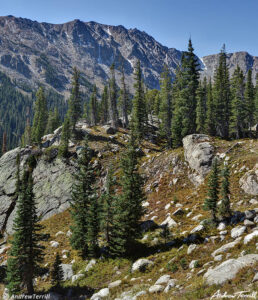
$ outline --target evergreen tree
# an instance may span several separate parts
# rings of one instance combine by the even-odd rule
[[[53,133],[61,124],[59,113],[57,108],[53,109],[55,110],[49,112],[48,120],[46,128],[46,134]]]
[[[255,95],[255,107],[254,118],[255,124],[258,124],[258,76],[257,74],[256,80]]]
[[[160,110],[161,99],[160,98],[160,94],[158,91],[155,96],[154,103],[154,114],[157,116],[159,116]]]
[[[62,129],[61,140],[58,153],[59,157],[68,157],[69,153],[68,149],[69,145],[70,133],[70,120],[68,116],[66,116],[63,124]]]
[[[216,70],[214,81],[213,94],[214,117],[215,121],[216,135],[226,139],[229,137],[229,129],[230,107],[231,98],[230,91],[230,86],[228,66],[227,67],[226,57],[225,44],[220,53],[219,60],[219,64]]]
[[[248,71],[246,83],[244,96],[245,100],[246,119],[247,128],[249,131],[254,124],[255,103],[255,94],[254,87],[252,81],[252,71],[250,68]]]
[[[55,257],[55,259],[51,272],[51,278],[52,284],[53,284],[57,287],[59,287],[61,283],[64,279],[64,273],[61,264],[62,262],[59,253],[57,253]]]
[[[81,101],[80,84],[79,82],[80,78],[80,74],[79,70],[75,67],[73,70],[72,83],[72,87],[71,96],[69,100],[69,109],[68,109],[70,120],[70,124],[73,134],[75,131],[75,126],[82,114],[82,106]]]
[[[207,80],[205,76],[203,83],[203,85],[200,81],[199,86],[196,92],[197,105],[196,110],[196,131],[200,133],[204,133],[205,131],[206,112],[207,110]]]
[[[128,93],[125,81],[124,67],[122,62],[121,71],[122,76],[121,79],[121,84],[120,95],[121,111],[123,125],[126,129],[128,126],[129,122],[128,117],[129,99]]]
[[[232,79],[232,104],[230,120],[230,135],[238,139],[243,137],[244,136],[245,126],[245,119],[246,113],[245,109],[244,88],[244,77],[243,72],[238,65],[236,69],[234,72]]]
[[[31,127],[30,123],[29,118],[27,118],[25,130],[21,140],[21,144],[23,148],[24,147],[27,145],[31,145]]]
[[[85,258],[93,254],[96,249],[97,233],[93,227],[94,226],[98,227],[96,221],[96,211],[94,212],[96,208],[96,192],[94,186],[96,179],[93,165],[91,161],[91,152],[86,138],[84,147],[83,148],[78,161],[78,171],[75,175],[75,181],[72,187],[71,216],[73,220],[71,228],[72,234],[70,242],[73,248],[80,251],[82,257]],[[91,251],[89,254],[89,250]]]
[[[100,118],[101,124],[107,124],[108,120],[108,88],[109,87],[105,86],[101,97],[100,110]]]
[[[168,148],[172,147],[171,125],[172,117],[172,95],[171,76],[167,65],[165,65],[164,68],[163,72],[161,75],[161,84],[160,99],[161,97],[160,113],[159,113],[161,121],[160,128],[161,136],[165,137],[167,141],[167,144]]]
[[[145,199],[143,191],[143,181],[138,171],[137,164],[137,156],[136,145],[133,136],[127,150],[124,154],[121,159],[122,176],[121,177],[122,194],[118,197],[116,199],[114,206],[115,212],[113,218],[113,224],[110,236],[110,252],[112,256],[124,256],[130,254],[134,247],[136,239],[140,237],[140,220],[144,213],[142,203]]]
[[[93,87],[93,91],[90,98],[90,104],[91,120],[91,124],[92,126],[96,126],[97,124],[97,108],[98,110],[97,105],[97,88],[95,84]]]
[[[218,162],[216,158],[213,162],[211,172],[209,176],[208,185],[207,198],[205,199],[204,206],[204,210],[208,210],[211,212],[212,220],[212,221],[216,221],[217,220],[216,216],[217,210],[217,204],[219,196],[219,175]]]
[[[6,153],[7,151],[7,137],[6,132],[3,133],[2,148],[2,155]]]
[[[143,137],[145,132],[146,132],[146,126],[147,120],[145,103],[144,92],[143,84],[141,67],[140,65],[140,61],[138,60],[136,65],[135,74],[134,72],[135,78],[135,82],[134,87],[135,89],[135,93],[133,101],[132,115],[131,124],[130,126],[138,140],[138,141]]]
[[[214,136],[216,133],[215,123],[214,112],[214,108],[213,93],[211,80],[210,79],[207,89],[207,108],[205,124],[205,132],[209,135]]]
[[[230,201],[229,194],[230,196],[230,192],[229,185],[230,187],[229,178],[229,169],[227,165],[222,172],[222,177],[221,196],[221,204],[219,208],[220,215],[223,217],[227,217],[231,216]]]
[[[113,63],[110,68],[111,77],[109,81],[109,105],[110,111],[111,125],[113,128],[117,128],[118,124],[118,120],[117,101],[117,87],[115,77],[115,67]]]
[[[32,134],[32,141],[39,144],[41,143],[41,139],[45,132],[46,127],[48,118],[48,114],[47,103],[45,96],[44,91],[42,87],[40,87],[36,95],[35,109],[33,122],[31,136]]]
[[[39,269],[39,265],[43,260],[43,251],[44,247],[40,244],[41,241],[46,240],[46,236],[39,233],[42,229],[42,227],[39,223],[39,219],[36,212],[35,198],[33,192],[33,184],[32,173],[35,166],[35,159],[32,155],[29,159],[27,168],[24,171],[17,204],[17,211],[13,226],[14,232],[13,238],[11,241],[11,248],[7,264],[7,286],[10,295],[21,293],[21,286],[24,286],[27,294],[31,295],[34,293],[33,280],[38,274]]]
[[[145,94],[145,98],[146,112],[149,117],[150,123],[153,124],[154,124],[154,115],[158,116],[156,113],[155,109],[157,109],[157,110],[159,114],[159,108],[160,107],[156,108],[156,103],[157,96],[159,93],[160,92],[156,89],[151,89],[153,90],[147,90]],[[161,104],[157,104],[158,106]]]

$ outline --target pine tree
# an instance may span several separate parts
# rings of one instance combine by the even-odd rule
[[[154,114],[157,116],[159,116],[160,110],[161,99],[160,98],[160,94],[158,91],[156,95],[155,94],[154,107]]]
[[[2,150],[2,155],[6,153],[7,151],[7,135],[5,131],[3,133]]]
[[[221,195],[221,204],[219,208],[220,215],[223,217],[229,217],[231,216],[230,201],[229,194],[230,196],[230,192],[229,185],[230,187],[229,178],[229,170],[228,166],[226,166],[223,171],[222,174],[223,180],[222,178]]]
[[[53,109],[55,110],[49,112],[48,120],[45,133],[47,134],[52,133],[58,128],[61,124],[59,113],[57,108]]]
[[[256,80],[255,95],[255,105],[254,118],[255,124],[258,124],[258,76],[257,74]]]
[[[129,254],[133,249],[136,239],[140,237],[140,220],[144,213],[142,203],[145,199],[145,196],[143,192],[143,181],[138,171],[137,164],[137,156],[136,145],[133,136],[131,140],[127,150],[124,154],[121,159],[122,176],[121,177],[122,194],[116,198],[114,209],[113,224],[110,236],[110,252],[112,256],[124,256]]]
[[[130,126],[138,140],[139,142],[141,138],[143,138],[144,134],[146,131],[146,126],[147,120],[145,103],[144,94],[143,82],[142,77],[142,73],[140,63],[140,61],[138,60],[135,71],[134,76],[135,74],[135,82],[134,86],[135,90],[135,93],[133,101],[132,115],[131,122]]]
[[[127,89],[125,81],[124,67],[122,62],[121,71],[121,75],[122,73],[121,80],[120,98],[121,108],[122,122],[124,127],[127,128],[129,123],[128,116],[129,102],[129,98]]]
[[[21,143],[22,147],[25,147],[27,145],[31,145],[31,127],[29,118],[27,118],[26,123],[26,125],[24,133],[22,137],[22,139]]]
[[[245,91],[244,95],[245,101],[246,119],[247,128],[249,131],[254,124],[255,102],[255,94],[254,87],[252,81],[252,71],[250,68],[248,71],[246,83],[245,87]]]
[[[73,133],[74,135],[75,130],[75,126],[82,114],[82,106],[81,101],[80,84],[79,82],[80,78],[80,74],[79,70],[75,67],[73,70],[72,83],[72,88],[71,95],[69,101],[69,107],[68,112],[70,120],[70,125]]]
[[[244,77],[243,72],[238,65],[236,69],[234,72],[232,79],[232,103],[231,108],[230,125],[229,123],[230,131],[230,135],[238,139],[243,137],[244,136],[245,128],[245,123],[246,113],[245,109],[244,88]]]
[[[60,157],[64,157],[64,158],[68,157],[69,153],[68,149],[69,145],[70,133],[70,120],[68,116],[66,116],[63,124],[62,129],[61,140],[58,152],[58,156]]]
[[[230,107],[231,103],[230,86],[228,66],[227,67],[226,57],[225,44],[220,53],[219,60],[219,64],[216,70],[214,81],[213,94],[214,117],[215,121],[216,135],[217,135],[225,139],[229,138],[229,129]]]
[[[92,238],[95,239],[98,237],[92,235],[93,230],[92,226],[96,225],[94,217],[94,211],[93,211],[96,207],[96,192],[94,186],[96,179],[95,175],[94,168],[91,162],[91,152],[89,147],[87,137],[83,148],[78,161],[78,171],[75,175],[75,181],[72,187],[71,215],[72,219],[73,220],[71,228],[72,234],[70,241],[73,248],[80,251],[81,256],[85,258],[89,256],[89,249],[95,251],[95,241],[97,240],[92,241]]]
[[[101,97],[100,110],[100,118],[101,124],[107,124],[108,120],[108,88],[109,87],[105,86]]]
[[[205,133],[207,133],[209,135],[213,136],[216,134],[215,123],[214,112],[214,108],[213,93],[211,80],[210,79],[207,89],[207,108],[205,124]]]
[[[207,110],[207,80],[205,76],[203,83],[203,85],[200,81],[199,86],[196,92],[197,105],[196,110],[196,131],[200,133],[204,133],[205,131],[206,112]]]
[[[109,103],[110,113],[111,125],[113,128],[117,128],[118,124],[118,119],[117,100],[117,87],[115,77],[115,66],[113,63],[110,68],[111,77],[109,81]]]
[[[216,158],[213,162],[212,167],[211,173],[210,173],[208,181],[208,185],[207,198],[205,199],[204,206],[204,210],[208,210],[211,212],[212,220],[212,221],[216,221],[217,220],[216,216],[217,210],[217,204],[219,196],[219,175],[218,162]]]
[[[91,124],[92,126],[96,126],[97,124],[97,108],[98,110],[97,105],[97,88],[95,84],[93,87],[93,89],[90,99],[90,106],[91,120]]]
[[[11,241],[11,248],[7,264],[7,280],[8,284],[7,286],[10,295],[21,293],[21,285],[25,286],[25,291],[31,296],[34,292],[33,281],[34,277],[38,275],[39,265],[43,260],[43,251],[44,247],[40,244],[41,241],[46,240],[46,236],[39,233],[42,229],[42,227],[39,223],[39,219],[36,212],[35,198],[33,192],[33,184],[32,173],[35,166],[35,159],[32,155],[28,161],[28,165],[24,172],[23,176],[17,204],[17,211],[13,226],[14,232],[13,238]]]
[[[36,95],[35,109],[33,122],[31,136],[32,134],[32,141],[39,144],[41,143],[41,139],[45,132],[45,130],[47,125],[48,115],[47,102],[45,96],[44,91],[42,87],[40,87]]]
[[[160,99],[161,97],[160,111],[159,115],[161,120],[160,129],[161,136],[165,137],[167,141],[167,145],[169,149],[170,148],[172,147],[171,120],[172,122],[172,95],[171,76],[167,65],[165,65],[163,71],[161,75],[161,84]]]
[[[57,253],[55,257],[55,259],[51,272],[51,280],[53,285],[54,283],[54,286],[59,287],[61,283],[64,279],[64,273],[61,264],[62,262],[59,253]]]

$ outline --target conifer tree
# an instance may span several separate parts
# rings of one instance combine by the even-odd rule
[[[145,132],[146,132],[146,126],[147,120],[145,103],[144,92],[142,74],[140,63],[139,59],[136,65],[135,74],[134,72],[135,78],[135,85],[134,83],[135,92],[133,102],[132,115],[131,122],[130,126],[138,140],[139,142],[142,137],[143,137]]]
[[[24,133],[22,137],[21,142],[22,147],[25,147],[27,145],[31,145],[31,127],[29,118],[27,118],[26,123],[26,125]]]
[[[158,91],[156,95],[155,94],[154,105],[154,114],[157,116],[159,116],[160,110],[161,99],[160,98],[160,94]]]
[[[229,185],[230,187],[229,178],[229,170],[228,166],[226,166],[223,171],[222,173],[222,177],[221,196],[221,204],[219,208],[220,215],[223,217],[227,217],[231,216],[230,201],[229,194],[230,196],[230,192]]]
[[[57,107],[54,110],[49,112],[48,120],[46,128],[46,134],[53,133],[61,124],[59,113]]]
[[[207,89],[207,108],[205,124],[205,133],[207,133],[209,135],[214,136],[216,133],[215,123],[214,112],[214,108],[213,93],[211,80],[210,79]]]
[[[108,121],[108,92],[108,88],[109,87],[105,86],[101,97],[100,110],[100,118],[101,124],[106,124]]]
[[[208,187],[207,196],[204,203],[204,210],[209,210],[211,214],[212,220],[214,223],[217,219],[216,215],[217,211],[217,204],[219,196],[219,175],[218,162],[215,158],[212,165],[212,169],[209,176],[208,183]]]
[[[234,72],[232,79],[232,103],[231,108],[230,125],[229,123],[230,131],[230,135],[238,139],[244,137],[245,125],[246,112],[245,108],[244,89],[244,77],[243,72],[238,65],[236,69]]]
[[[165,65],[163,71],[161,75],[161,84],[160,99],[161,97],[160,111],[159,115],[161,120],[160,129],[161,136],[165,137],[167,141],[167,145],[169,149],[170,148],[172,147],[171,120],[172,122],[172,95],[171,76],[167,65]]]
[[[255,124],[258,124],[258,74],[256,78],[255,94],[255,105],[254,118]]]
[[[55,287],[59,287],[61,283],[64,279],[64,273],[61,264],[62,262],[59,253],[57,253],[55,257],[55,259],[51,272],[51,280]]]
[[[255,94],[254,87],[252,81],[252,71],[253,70],[249,69],[247,74],[247,78],[246,82],[244,95],[245,101],[246,119],[247,128],[249,131],[254,124],[255,102]]]
[[[137,154],[135,141],[133,135],[127,150],[121,158],[121,163],[122,173],[121,180],[122,192],[121,196],[117,197],[115,203],[115,212],[113,218],[113,224],[110,236],[110,252],[112,256],[124,256],[129,254],[132,250],[135,244],[136,239],[140,237],[140,220],[144,213],[142,202],[146,199],[143,190],[143,181],[138,171],[137,162]]]
[[[71,215],[72,219],[72,224],[71,228],[72,234],[70,241],[73,248],[80,251],[81,256],[85,258],[93,254],[95,250],[97,234],[91,226],[96,226],[95,214],[94,210],[96,209],[96,192],[94,186],[96,179],[93,165],[91,161],[91,151],[88,145],[87,137],[83,148],[78,161],[78,171],[75,175],[75,181],[72,187]],[[90,249],[91,253],[88,253]]]
[[[117,88],[115,76],[115,66],[113,63],[110,68],[111,77],[109,81],[109,103],[110,113],[111,125],[113,128],[117,128],[118,124],[118,119],[117,100]]]
[[[72,88],[71,95],[69,101],[69,107],[68,112],[70,120],[70,124],[73,134],[75,131],[75,126],[82,114],[82,106],[81,101],[80,84],[79,82],[80,78],[80,74],[79,70],[75,67],[73,70],[72,83]]]
[[[122,122],[124,127],[127,128],[129,123],[128,117],[129,99],[128,93],[125,81],[125,76],[123,63],[122,62],[121,71],[121,75],[122,73],[121,80],[120,98],[121,108]]]
[[[5,131],[3,133],[2,150],[2,155],[6,153],[7,151],[7,135]]]
[[[69,151],[68,151],[70,135],[70,118],[67,116],[66,116],[62,127],[61,140],[58,152],[59,157],[64,157],[64,158],[68,157]]]
[[[230,86],[228,66],[227,67],[225,44],[220,53],[219,60],[219,64],[216,70],[214,81],[213,93],[214,115],[216,131],[216,135],[226,139],[229,137],[229,129],[230,107],[231,103]]]
[[[47,123],[48,118],[48,114],[47,103],[45,96],[44,91],[42,87],[40,87],[36,95],[35,110],[33,122],[31,136],[32,134],[32,141],[39,144],[41,141],[42,136],[44,135]]]
[[[95,84],[93,87],[93,89],[90,99],[90,106],[91,120],[91,124],[92,126],[96,126],[97,124],[97,108],[98,110],[97,105],[97,88]]]
[[[7,286],[10,295],[13,295],[21,293],[21,286],[24,286],[26,293],[30,295],[34,294],[33,279],[38,275],[39,265],[43,260],[43,251],[44,247],[40,244],[41,241],[46,240],[46,235],[39,233],[42,229],[42,227],[39,223],[39,219],[36,212],[35,198],[33,192],[33,184],[32,173],[35,166],[35,160],[34,156],[30,156],[28,161],[28,165],[24,171],[21,187],[19,190],[19,195],[17,205],[17,211],[13,226],[14,234],[11,243],[11,248],[7,264]]]
[[[196,110],[196,131],[200,133],[204,133],[205,131],[205,126],[207,107],[207,80],[205,76],[203,83],[203,85],[200,81],[199,86],[196,92],[197,105]]]

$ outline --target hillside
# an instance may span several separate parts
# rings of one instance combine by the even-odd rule
[[[37,292],[48,293],[51,289],[49,271],[56,252],[61,253],[66,279],[60,291],[51,291],[51,299],[86,299],[97,293],[92,299],[139,299],[209,299],[217,290],[231,294],[247,290],[249,294],[257,292],[257,275],[258,259],[257,246],[258,162],[258,141],[253,139],[227,141],[202,135],[191,135],[184,138],[184,147],[173,150],[164,150],[160,143],[146,140],[142,143],[140,165],[140,169],[145,181],[146,202],[143,204],[147,211],[142,222],[143,236],[133,258],[125,259],[98,259],[84,262],[69,245],[70,225],[69,206],[71,178],[81,146],[81,141],[77,140],[70,143],[71,158],[67,161],[58,159],[56,149],[60,142],[60,128],[51,135],[44,137],[42,150],[32,147],[21,149],[17,148],[3,155],[0,159],[0,177],[1,229],[10,233],[15,207],[13,200],[15,180],[15,161],[17,153],[21,152],[23,162],[30,153],[37,153],[38,161],[34,174],[36,199],[45,227],[44,231],[50,234],[50,240],[46,242],[47,252],[44,263],[44,272],[36,281]],[[218,227],[211,227],[204,222],[210,215],[202,209],[206,191],[206,184],[212,160],[216,155],[219,159],[222,165],[227,161],[231,170],[230,183],[232,209],[234,213],[231,219],[220,223]],[[91,147],[94,151],[93,161],[100,174],[98,185],[101,190],[105,181],[107,165],[112,161],[119,177],[119,156],[126,147],[128,140],[128,130],[120,129],[116,134],[110,134],[107,126],[90,127],[82,120],[76,126],[81,135],[89,135]],[[6,263],[6,253],[10,236],[5,236],[1,244],[1,271]],[[161,233],[163,224],[167,224],[171,235],[165,240]],[[5,293],[4,299],[9,299]]]

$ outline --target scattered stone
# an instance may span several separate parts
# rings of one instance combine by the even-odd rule
[[[255,223],[247,219],[244,221],[244,225],[246,226],[250,226],[248,227],[253,226],[255,225]]]
[[[50,246],[54,248],[55,248],[59,247],[59,243],[56,241],[50,241]]]
[[[205,269],[201,269],[197,274],[197,276],[199,276],[203,274],[203,272],[204,274],[206,270]]]
[[[220,222],[217,228],[219,231],[227,229],[226,228],[226,224],[224,222]]]
[[[227,235],[228,231],[226,230],[222,231],[220,231],[220,235]]]
[[[72,233],[69,229],[66,234],[67,237],[71,237],[72,235]]]
[[[240,178],[239,183],[240,187],[245,191],[245,193],[256,196],[258,195],[258,164],[256,164],[254,168],[251,170],[247,172]]]
[[[252,199],[248,202],[253,205],[258,205],[258,201],[256,199]]]
[[[154,285],[149,288],[149,293],[159,293],[163,291],[164,290],[164,286],[160,285]]]
[[[258,272],[257,272],[254,277],[252,281],[253,283],[257,281],[258,281]]]
[[[166,288],[164,290],[165,293],[167,293],[173,288],[176,286],[176,280],[174,279],[170,279],[167,284]]]
[[[179,203],[176,203],[175,206],[177,208],[183,207],[183,205]]]
[[[170,208],[171,204],[169,203],[165,206],[165,210],[168,210]]]
[[[55,235],[56,237],[60,235],[64,235],[64,232],[62,231],[58,231]]]
[[[234,238],[234,239],[239,237],[243,235],[247,228],[245,227],[247,226],[238,226],[234,228],[231,230],[231,237]]]
[[[236,259],[230,259],[226,261],[225,261],[218,266],[212,269],[209,269],[204,275],[204,277],[206,281],[209,285],[218,284],[223,284],[229,280],[230,280],[234,279],[237,274],[242,268],[247,267],[254,265],[258,262],[258,254],[251,254],[240,257]]]
[[[245,214],[245,218],[249,220],[253,219],[256,215],[256,211],[254,210],[248,210],[244,212]]]
[[[249,243],[252,239],[258,236],[258,230],[255,231],[245,236],[244,240],[244,244],[245,244]]]
[[[142,203],[142,207],[147,207],[151,204],[147,201],[146,201]]]
[[[95,264],[96,264],[96,260],[95,259],[91,259],[87,265],[85,269],[86,273],[87,272],[91,269],[92,269]]]
[[[221,254],[219,255],[218,255],[214,257],[214,261],[221,261],[223,257],[223,255]]]
[[[197,215],[191,219],[194,221],[198,221],[202,216],[202,214],[199,214]]]
[[[116,280],[118,281],[111,282],[108,286],[109,289],[120,286],[122,282],[121,280]]]
[[[230,249],[234,248],[241,240],[242,238],[240,237],[238,238],[234,241],[226,244],[222,246],[213,252],[211,255],[214,257],[218,254],[226,252]]]
[[[73,275],[72,278],[72,283],[85,276],[82,274],[75,274],[77,275]]]
[[[168,227],[169,228],[177,226],[177,224],[170,216],[170,215],[160,224],[163,225],[167,225]]]
[[[108,288],[104,288],[102,289],[97,293],[93,294],[91,298],[89,299],[93,300],[97,300],[108,297],[110,292],[109,293],[109,289]]]
[[[155,285],[167,284],[169,281],[171,277],[169,276],[171,275],[164,275],[160,277],[155,283]]]
[[[196,244],[193,244],[189,245],[189,246],[187,250],[187,254],[190,255],[197,247],[197,245]]]
[[[190,270],[191,269],[194,269],[196,265],[198,262],[198,260],[192,260],[189,265]]]
[[[197,226],[193,229],[192,230],[190,233],[192,234],[198,232],[202,231],[204,228],[204,226],[203,225],[199,225]]]
[[[154,263],[151,261],[147,259],[138,259],[137,261],[133,263],[132,268],[132,272],[138,271],[143,272],[145,271],[147,267],[152,266]]]

